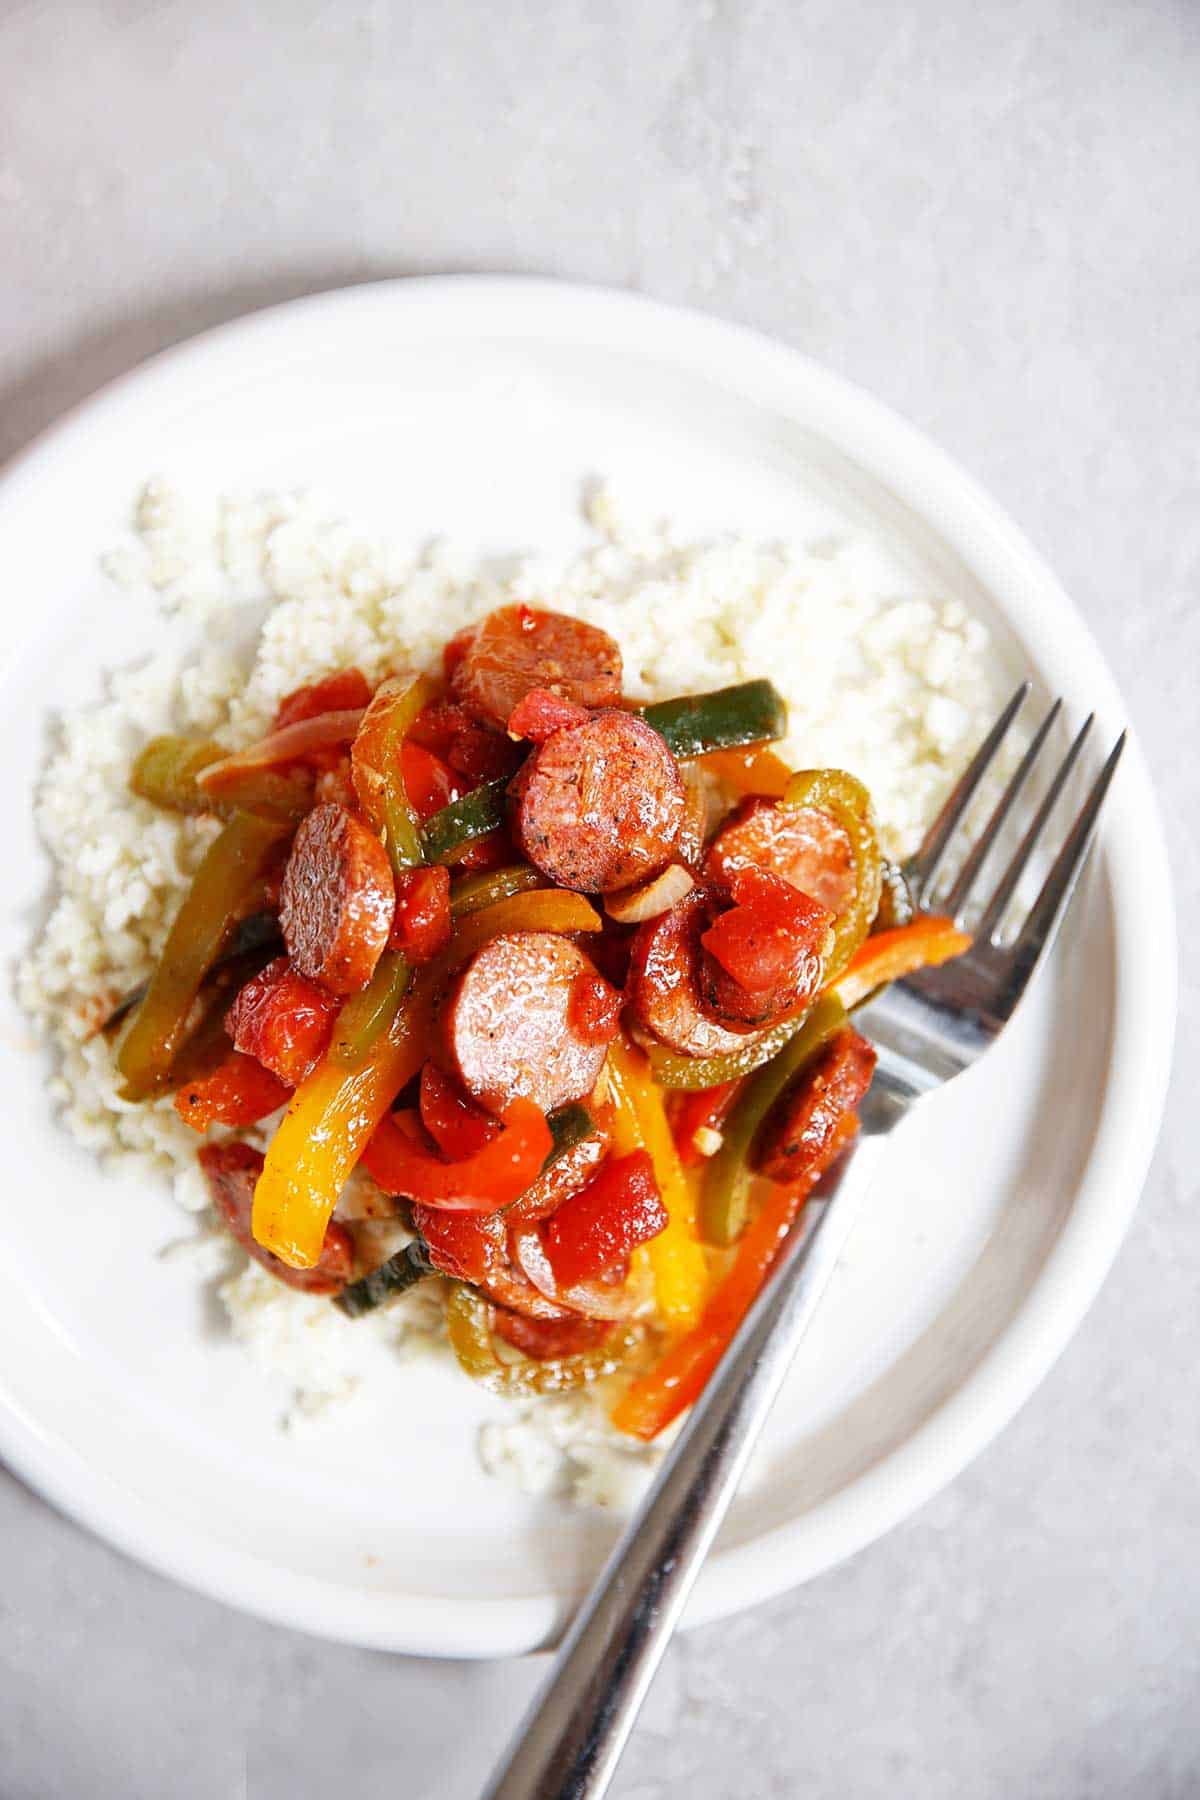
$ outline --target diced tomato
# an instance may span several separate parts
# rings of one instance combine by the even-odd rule
[[[450,905],[450,877],[448,869],[439,865],[415,867],[402,873],[395,879],[395,910],[389,938],[389,947],[402,951],[411,963],[424,963],[439,953],[449,941],[452,929]]]
[[[669,1103],[670,1123],[680,1160],[686,1166],[695,1166],[706,1160],[695,1142],[696,1133],[703,1129],[719,1130],[742,1084],[736,1079],[713,1088],[674,1094]]]
[[[452,1278],[476,1285],[485,1284],[506,1255],[507,1231],[500,1214],[484,1215],[444,1211],[418,1204],[412,1207],[413,1228],[426,1243],[435,1268]]]
[[[456,1161],[474,1154],[499,1133],[502,1128],[499,1122],[470,1099],[457,1083],[444,1074],[433,1062],[427,1062],[421,1072],[419,1102],[421,1123],[447,1160]]]
[[[254,1058],[234,1050],[215,1069],[180,1088],[174,1096],[175,1109],[188,1125],[201,1133],[213,1124],[242,1127],[255,1123],[279,1109],[289,1098],[291,1089]]]
[[[585,723],[589,715],[586,709],[549,689],[533,688],[520,700],[508,719],[507,728],[510,737],[540,744],[559,729],[569,729]]]
[[[295,970],[285,956],[272,961],[239,991],[226,1017],[226,1026],[238,1051],[252,1057],[290,1087],[298,1087],[323,1056],[330,1042],[340,1002]]]
[[[512,775],[521,761],[522,751],[502,733],[479,724],[461,704],[452,700],[438,700],[423,709],[410,729],[407,739],[435,753],[455,771],[466,777],[468,787]]]
[[[591,1348],[602,1341],[612,1329],[610,1322],[580,1316],[555,1320],[529,1317],[502,1307],[495,1307],[493,1314],[493,1329],[496,1334],[530,1358],[541,1361],[555,1361]]]
[[[438,755],[408,738],[402,746],[402,769],[405,787],[411,805],[419,820],[423,822],[468,791],[472,784],[463,778]]]
[[[628,1256],[634,1248],[654,1238],[666,1228],[668,1219],[648,1152],[641,1150],[607,1162],[585,1188],[564,1202],[545,1227],[545,1249],[557,1283],[565,1289],[593,1280]]]
[[[273,729],[277,730],[324,713],[365,708],[370,701],[372,690],[364,675],[356,666],[334,673],[315,683],[300,687],[282,699],[275,717]]]
[[[820,953],[832,922],[831,914],[815,900],[768,871],[749,865],[734,872],[730,884],[734,905],[720,915],[702,936],[702,945],[736,983],[751,992],[770,990],[786,985],[793,977],[800,962]]]
[[[623,998],[622,994],[594,970],[588,968],[579,974],[572,985],[568,1014],[569,1025],[587,1044],[610,1043],[617,1033]]]

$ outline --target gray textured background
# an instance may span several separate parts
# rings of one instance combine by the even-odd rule
[[[252,307],[372,275],[463,269],[534,271],[635,287],[772,331],[873,389],[960,457],[1026,528],[1064,578],[1120,674],[1170,815],[1182,920],[1199,902],[1195,696],[1200,630],[1200,7],[1185,0],[922,0],[719,0],[441,0],[71,5],[0,6],[0,454],[15,450],[62,409],[155,350]],[[1200,1071],[1188,967],[1172,1110],[1140,1214],[1115,1273],[1072,1348],[1021,1417],[951,1490],[870,1552],[792,1596],[681,1640],[672,1650],[616,1787],[621,1800],[871,1800],[1194,1796],[1200,1789],[1200,1568],[1195,1131],[1184,1105]],[[6,1798],[356,1796],[469,1797],[536,1679],[534,1666],[435,1666],[335,1648],[241,1617],[132,1566],[0,1475],[0,1790]]]

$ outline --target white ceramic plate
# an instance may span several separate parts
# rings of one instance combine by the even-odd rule
[[[521,281],[464,279],[365,286],[269,311],[171,352],[106,391],[49,434],[0,483],[6,637],[2,802],[7,871],[3,950],[18,957],[43,903],[46,874],[28,810],[50,710],[96,694],[100,673],[147,648],[153,622],[108,602],[96,560],[124,526],[140,480],[156,470],[205,489],[312,482],[400,538],[442,531],[485,547],[558,543],[574,530],[580,478],[597,470],[642,489],[686,524],[805,535],[845,527],[873,538],[907,577],[959,595],[995,625],[1000,654],[1080,711],[1096,707],[1105,743],[1125,720],[1113,680],[1063,592],[1013,526],[943,455],[871,399],[791,352],[731,327],[620,295]],[[56,1128],[27,1026],[6,998],[0,1038],[0,1103],[8,1163],[0,1262],[0,1451],[49,1498],[140,1559],[229,1602],[333,1638],[418,1652],[485,1656],[520,1651],[550,1639],[611,1538],[613,1521],[519,1498],[477,1471],[471,1444],[482,1404],[452,1370],[405,1368],[368,1404],[318,1434],[288,1436],[275,1429],[281,1399],[210,1326],[193,1270],[157,1256],[179,1227],[171,1197],[153,1186],[107,1180]],[[1101,845],[1064,945],[1006,1041],[893,1145],[891,1182],[859,1240],[773,1421],[765,1477],[739,1501],[696,1590],[689,1620],[710,1619],[797,1583],[869,1542],[938,1489],[1007,1421],[1057,1356],[1091,1300],[1127,1226],[1151,1152],[1167,1077],[1174,1009],[1174,937],[1166,859],[1142,757],[1133,745],[1111,798]]]

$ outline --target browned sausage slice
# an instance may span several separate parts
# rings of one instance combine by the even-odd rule
[[[198,1153],[214,1207],[233,1236],[256,1261],[288,1286],[315,1294],[327,1294],[339,1291],[352,1274],[354,1258],[352,1238],[343,1226],[334,1220],[327,1228],[322,1253],[315,1267],[305,1270],[295,1269],[255,1242],[251,1228],[252,1196],[264,1163],[263,1153],[242,1142],[230,1142],[204,1146]]]
[[[835,1132],[846,1114],[854,1110],[869,1089],[877,1059],[875,1049],[851,1027],[846,1027],[835,1036],[794,1088],[784,1094],[767,1119],[755,1149],[755,1163],[762,1174],[775,1181],[793,1181],[820,1163],[834,1143]]]
[[[450,674],[452,691],[481,719],[504,730],[515,707],[533,688],[544,688],[587,709],[611,706],[621,697],[622,661],[619,644],[603,630],[562,614],[518,604],[496,609],[483,620]]]
[[[387,855],[379,839],[341,805],[331,802],[315,807],[299,827],[283,879],[280,906],[281,925],[289,956],[300,972],[339,997],[356,993],[368,984],[388,938],[395,907],[394,884]]]
[[[731,1054],[755,1040],[762,1032],[729,1029],[712,1017],[704,1007],[698,983],[701,950],[699,939],[712,917],[711,897],[698,888],[666,913],[641,925],[634,935],[626,994],[636,1022],[672,1049],[686,1055],[705,1057]]]
[[[670,861],[685,813],[684,788],[677,764],[662,738],[640,718],[619,710],[596,712],[583,725],[555,732],[530,756],[510,786],[515,841],[526,858],[558,884],[585,892],[608,892],[628,887],[657,873]]]
[[[493,938],[472,957],[451,990],[444,1009],[445,1045],[451,1064],[469,1093],[492,1111],[500,1111],[516,1097],[529,1098],[545,1113],[591,1092],[606,1056],[607,1041],[582,1033],[574,1019],[573,993],[581,975],[600,981],[587,957],[566,938],[550,932],[516,931]]]
[[[718,833],[708,851],[704,870],[709,879],[727,887],[733,871],[750,863],[780,877],[818,901],[837,917],[855,893],[855,875],[851,843],[843,826],[827,812],[815,807],[788,808],[761,797],[743,800]]]

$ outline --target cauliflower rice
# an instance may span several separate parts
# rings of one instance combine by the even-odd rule
[[[263,734],[285,693],[336,668],[356,664],[368,677],[438,666],[444,640],[492,608],[519,600],[575,614],[608,630],[623,646],[627,691],[641,700],[704,690],[769,673],[790,704],[790,734],[781,751],[795,766],[842,765],[871,789],[888,852],[901,855],[940,805],[967,752],[998,710],[997,679],[986,628],[955,599],[885,590],[872,555],[851,542],[806,551],[729,536],[681,542],[668,526],[635,527],[622,519],[606,489],[590,496],[586,544],[566,563],[525,562],[502,573],[443,544],[415,552],[364,537],[305,494],[279,493],[197,500],[154,481],[141,494],[129,539],[106,559],[114,608],[149,588],[163,610],[202,630],[210,648],[185,664],[169,653],[112,676],[104,703],[64,718],[37,797],[37,820],[53,863],[58,896],[45,930],[19,972],[19,997],[61,1057],[52,1092],[70,1132],[101,1155],[171,1179],[179,1205],[196,1216],[198,1244],[214,1235],[192,1133],[167,1100],[133,1106],[119,1099],[109,1045],[91,1031],[125,990],[148,975],[197,863],[218,827],[166,814],[128,792],[129,765],[146,737],[171,729],[213,736],[235,749]],[[286,1288],[230,1245],[237,1267],[220,1289],[231,1327],[260,1367],[283,1373],[296,1391],[296,1417],[352,1396],[367,1334],[411,1354],[442,1351],[441,1308],[421,1289],[373,1318],[351,1322],[326,1301]],[[561,1491],[591,1503],[624,1505],[639,1471],[658,1456],[610,1433],[593,1398],[583,1394],[511,1410],[483,1427],[478,1448],[486,1467],[536,1492]],[[262,620],[253,655],[240,658],[228,648]]]

